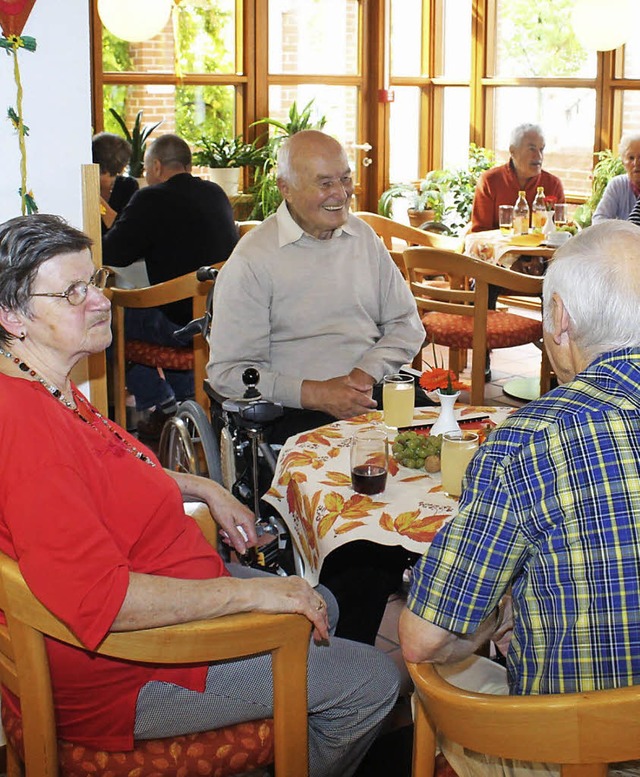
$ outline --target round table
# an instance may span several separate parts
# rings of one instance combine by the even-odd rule
[[[442,492],[440,473],[431,474],[397,465],[391,460],[385,492],[374,496],[356,494],[351,487],[349,458],[350,440],[356,430],[368,425],[382,425],[382,412],[376,411],[289,437],[281,450],[271,487],[264,497],[281,515],[304,562],[305,577],[313,586],[318,583],[322,563],[331,551],[351,541],[363,539],[390,546],[401,545],[411,552],[424,553],[438,530],[457,513],[458,500]],[[478,416],[487,416],[497,424],[514,412],[514,408],[487,406],[469,406],[457,404],[455,413],[459,421],[470,420]],[[434,421],[440,413],[438,408],[417,408],[414,415],[414,423]]]

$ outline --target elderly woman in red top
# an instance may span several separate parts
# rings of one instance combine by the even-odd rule
[[[29,586],[46,607],[67,624],[90,651],[110,632],[153,627],[251,610],[302,613],[314,624],[314,636],[326,643],[310,645],[308,672],[310,775],[352,775],[396,698],[399,677],[393,662],[372,647],[331,638],[325,598],[300,578],[265,575],[251,579],[234,578],[182,508],[184,499],[204,501],[239,552],[257,541],[251,513],[213,481],[164,471],[152,452],[100,414],[70,380],[70,371],[82,357],[103,350],[110,342],[110,303],[102,293],[107,273],[92,266],[89,238],[54,216],[36,215],[11,220],[0,227],[0,550],[16,559]],[[202,666],[148,666],[108,659],[50,640],[48,644],[59,736],[108,750],[132,748],[132,741],[209,729],[272,714],[269,656]],[[5,692],[3,702],[15,706],[15,699]]]
[[[557,202],[565,202],[564,191],[560,179],[542,169],[545,145],[542,129],[537,124],[521,124],[513,130],[509,147],[510,159],[507,163],[484,172],[478,182],[473,202],[471,232],[497,229],[499,225],[499,205],[515,204],[519,190],[524,190],[530,209],[538,187],[543,186],[546,197],[554,197]]]

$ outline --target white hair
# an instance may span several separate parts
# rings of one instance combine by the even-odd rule
[[[544,133],[540,125],[531,123],[524,123],[515,127],[512,131],[510,139],[510,148],[518,148],[521,144],[525,135],[536,132],[544,141]]]
[[[640,142],[640,131],[636,131],[623,134],[620,140],[618,148],[618,153],[620,158],[624,160],[624,157],[627,153],[631,144],[636,142]]]
[[[553,332],[553,294],[560,297],[569,316],[569,332],[576,345],[588,359],[592,360],[602,353],[626,347],[640,347],[640,228],[629,222],[618,220],[607,220],[581,231],[557,251],[547,270],[543,284],[543,323],[546,331]]]

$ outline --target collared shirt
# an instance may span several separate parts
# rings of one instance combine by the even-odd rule
[[[260,391],[265,398],[300,409],[302,380],[327,380],[359,368],[377,381],[411,361],[424,342],[424,330],[412,294],[379,237],[367,224],[351,214],[341,229],[336,229],[329,240],[321,240],[308,235],[292,218],[284,201],[278,211],[244,236],[221,271],[215,286],[210,344],[211,358],[207,368],[209,382],[223,396],[240,396],[244,390],[241,373],[248,367],[256,367],[260,373]]]
[[[494,608],[510,584],[514,601],[514,631],[507,659],[509,686],[513,694],[572,692],[640,684],[640,349],[625,349],[602,355],[573,380],[519,410],[493,432],[474,457],[468,470],[458,516],[437,535],[427,554],[416,565],[407,607],[415,614],[453,633],[473,633]]]

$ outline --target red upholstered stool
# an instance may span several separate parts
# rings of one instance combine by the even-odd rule
[[[61,774],[65,777],[187,777],[193,775],[202,775],[208,777],[225,777],[263,768],[274,761],[273,723],[272,719],[261,719],[210,731],[168,738],[135,741],[133,751],[109,752],[62,741],[58,742],[58,758]],[[23,762],[24,752],[22,722],[6,704],[2,704],[2,722],[8,742]]]
[[[506,312],[489,310],[487,314],[486,343],[488,350],[522,345],[542,339],[542,325],[540,321]],[[422,319],[428,341],[458,349],[470,349],[473,345],[474,318],[454,314],[429,312]]]
[[[178,370],[194,370],[194,353],[192,347],[175,347],[158,345],[136,340],[126,340],[125,345],[125,357],[127,361],[147,366]]]

